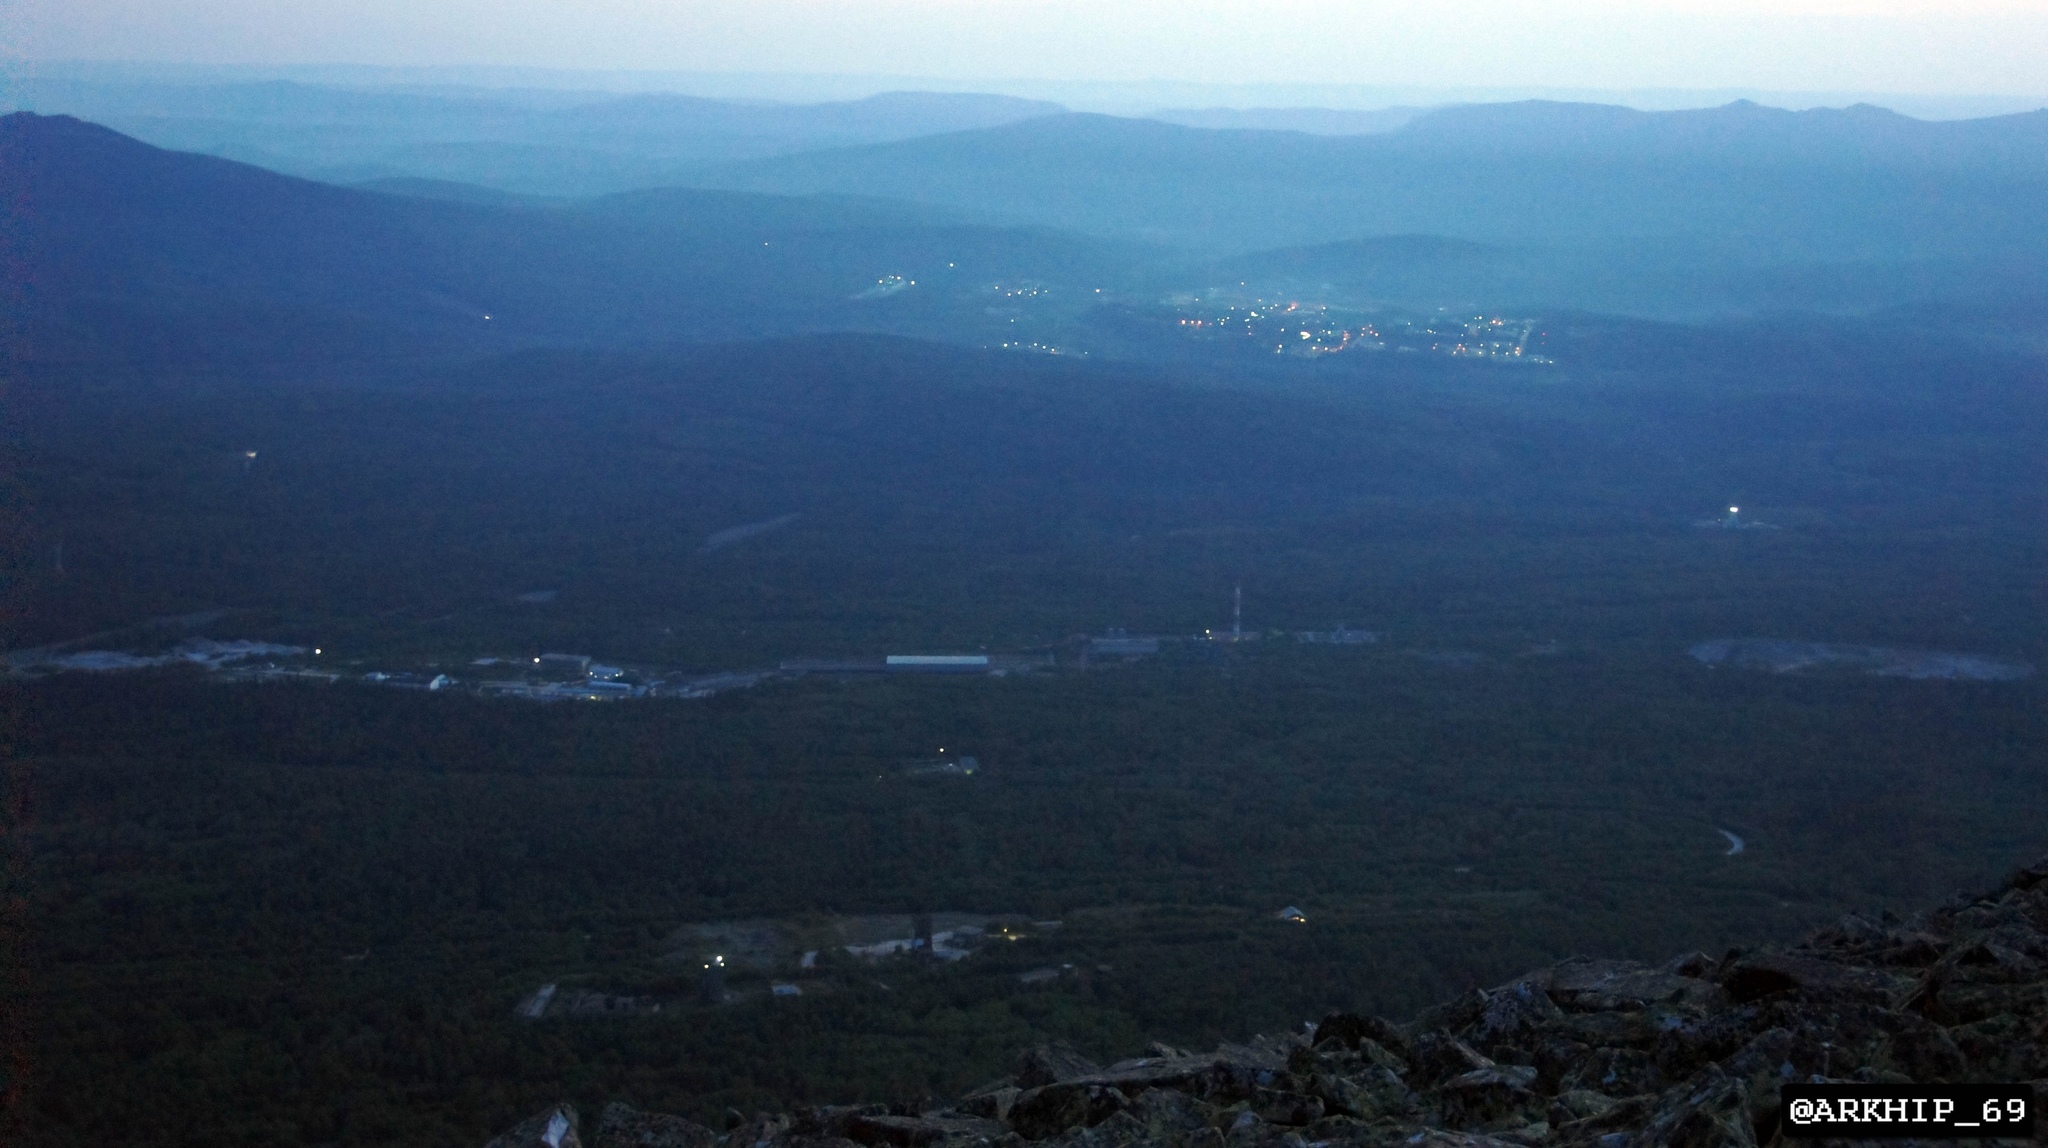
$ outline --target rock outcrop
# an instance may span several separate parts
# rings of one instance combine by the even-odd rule
[[[1796,1079],[1883,1082],[2038,1082],[2048,1075],[2048,859],[1991,892],[1903,920],[1849,917],[1790,946],[1682,957],[1661,966],[1578,958],[1431,1008],[1407,1025],[1340,1012],[1303,1031],[1195,1054],[1157,1044],[1146,1055],[1102,1067],[1059,1045],[1027,1050],[1013,1076],[978,1089],[944,1109],[910,1116],[881,1107],[826,1107],[756,1120],[721,1136],[685,1121],[607,1108],[594,1148],[657,1145],[696,1148],[1167,1148],[1299,1148],[1337,1144],[1414,1148],[1752,1148],[1777,1139],[1779,1085]],[[562,1104],[527,1121],[492,1145],[528,1145],[566,1119],[567,1145],[575,1143],[574,1110]]]
[[[584,1148],[578,1133],[580,1121],[576,1107],[568,1104],[557,1104],[522,1122],[507,1132],[489,1142],[485,1148]]]

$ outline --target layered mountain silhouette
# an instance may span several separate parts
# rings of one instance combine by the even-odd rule
[[[1460,150],[1616,157],[1651,156],[1742,164],[1768,163],[1813,166],[1840,164],[1883,169],[1997,171],[2036,179],[2048,173],[2048,110],[1962,121],[1923,121],[1868,104],[1794,111],[1741,101],[1715,108],[1656,112],[1599,104],[1530,101],[1515,103],[1462,105],[1437,109],[1413,118],[1399,134],[1404,142]]]
[[[154,144],[241,160],[292,174],[344,183],[390,178],[429,178],[481,184],[533,195],[592,195],[681,182],[695,165],[905,139],[927,134],[984,128],[1066,110],[1056,104],[992,95],[916,92],[884,93],[858,100],[805,104],[730,101],[680,95],[487,89],[369,90],[285,82],[214,85],[121,84],[29,79],[13,86],[16,109],[76,115],[117,128]]]
[[[32,356],[260,355],[499,349],[527,345],[644,346],[817,331],[884,331],[993,346],[1020,329],[992,293],[1019,282],[1053,287],[1071,321],[1103,291],[1143,299],[1214,288],[1359,306],[1585,309],[1654,316],[1999,303],[2048,295],[2048,149],[2037,148],[2048,113],[1932,124],[1869,108],[1796,114],[1741,104],[1699,113],[1644,113],[1586,105],[1528,104],[1443,110],[1376,137],[1204,129],[1100,116],[1048,115],[996,127],[728,165],[701,180],[712,187],[655,189],[579,200],[533,198],[467,184],[409,178],[344,189],[209,156],[169,152],[78,119],[19,113],[0,119],[10,286]],[[659,102],[605,104],[609,115],[661,117]],[[858,121],[887,119],[872,100]]]
[[[1279,130],[1322,135],[1363,135],[1391,131],[1404,125],[1426,110],[1421,108],[1397,107],[1366,110],[1305,107],[1251,108],[1175,108],[1155,110],[1149,118],[1190,127],[1221,129]]]
[[[964,225],[941,212],[899,203],[713,191],[654,191],[553,206],[491,200],[490,194],[393,195],[310,182],[215,158],[164,151],[76,119],[19,113],[0,119],[0,167],[8,174],[4,226],[12,261],[8,277],[41,349],[54,353],[139,339],[150,355],[203,345],[256,354],[266,347],[376,347],[415,342],[478,350],[534,344],[642,345],[812,330],[944,324],[953,295],[1011,275],[1061,279],[1115,275],[1127,262],[1103,244],[1029,231]],[[876,299],[878,281],[907,289]]]
[[[1685,242],[1761,263],[1910,259],[2039,251],[2048,241],[2048,222],[2036,205],[2048,198],[2048,112],[1964,122],[1921,122],[1870,107],[1793,113],[1739,103],[1707,111],[1647,113],[1612,107],[1534,102],[1445,109],[1420,116],[1399,130],[1374,135],[1322,136],[1283,131],[1213,130],[1093,115],[1048,116],[993,128],[723,166],[704,183],[761,192],[865,194],[915,200],[1001,219],[1232,250],[1301,245],[1373,235],[1432,234],[1483,242],[1531,245]]]

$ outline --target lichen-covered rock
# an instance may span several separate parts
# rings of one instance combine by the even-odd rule
[[[1563,1021],[1565,1015],[1546,990],[1535,979],[1515,983],[1489,994],[1472,1034],[1481,1047],[1493,1047],[1510,1042]]]

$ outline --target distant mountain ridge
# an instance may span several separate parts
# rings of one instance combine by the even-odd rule
[[[1850,162],[1881,167],[1994,169],[2010,174],[2038,175],[2048,169],[2048,109],[1974,120],[1922,121],[1871,104],[1793,111],[1741,101],[1709,109],[1650,112],[1608,105],[1528,101],[1519,103],[1459,105],[1422,112],[1390,135],[1396,141],[1433,147],[1562,155],[1712,158],[1740,164]]]
[[[1392,131],[1404,126],[1428,109],[1396,106],[1369,110],[1304,107],[1244,108],[1180,108],[1155,110],[1147,118],[1190,127],[1218,129],[1297,131],[1317,135],[1366,135]]]
[[[1922,122],[1871,109],[1792,113],[1740,104],[1700,112],[1640,113],[1625,108],[1533,103],[1438,109],[1393,132],[1363,136],[1313,136],[1296,132],[1207,129],[1083,114],[1043,117],[993,128],[729,165],[705,174],[703,185],[781,192],[854,192],[938,204],[999,219],[1238,251],[1389,234],[1433,234],[1493,243],[1586,243],[1646,239],[1707,241],[1761,261],[1891,259],[2048,247],[2048,146],[2048,112],[1976,121]]]
[[[1004,96],[930,92],[889,92],[849,101],[804,104],[722,100],[680,95],[470,90],[365,90],[284,82],[203,86],[98,84],[30,79],[13,86],[11,110],[76,115],[165,147],[251,162],[292,174],[344,183],[389,178],[425,178],[488,184],[502,190],[553,196],[598,194],[678,182],[690,166],[988,127],[1066,111],[1056,104]]]

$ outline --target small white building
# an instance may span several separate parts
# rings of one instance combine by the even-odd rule
[[[890,672],[961,673],[987,672],[991,666],[988,655],[888,655],[885,660],[885,667]]]

